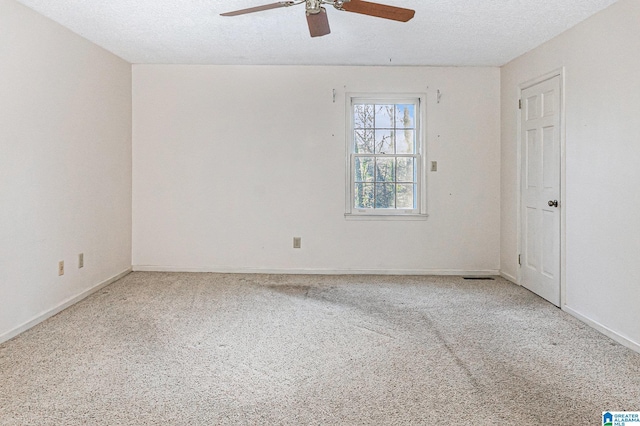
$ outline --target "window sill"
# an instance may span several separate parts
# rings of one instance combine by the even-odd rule
[[[427,220],[429,214],[396,214],[392,215],[376,214],[361,214],[363,213],[355,214],[345,213],[344,216],[346,220],[351,221],[351,220],[358,221],[422,221]]]

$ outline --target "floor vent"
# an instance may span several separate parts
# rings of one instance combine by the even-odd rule
[[[464,276],[463,279],[466,280],[494,280],[494,278],[490,277],[482,276],[482,277]]]

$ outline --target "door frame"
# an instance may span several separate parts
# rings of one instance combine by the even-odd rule
[[[560,270],[560,308],[564,310],[566,303],[566,146],[565,142],[566,138],[565,89],[565,69],[562,67],[555,70],[519,84],[517,91],[518,99],[522,100],[522,92],[527,89],[538,84],[556,77],[560,77],[560,101],[559,105],[560,121],[560,201],[561,205],[560,214],[560,258],[559,262]],[[517,113],[517,233],[517,247],[518,251],[517,255],[523,253],[522,222],[522,128],[521,110],[517,106]],[[522,268],[519,263],[517,270],[517,284],[522,286]]]

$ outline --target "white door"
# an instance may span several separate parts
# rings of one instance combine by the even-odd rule
[[[560,77],[556,76],[523,90],[521,98],[521,225],[521,284],[525,287],[557,306],[560,306],[560,210],[562,206],[560,198],[561,149],[560,140]]]

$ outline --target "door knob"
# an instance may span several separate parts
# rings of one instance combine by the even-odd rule
[[[547,202],[550,207],[556,207],[557,209],[558,205],[558,201],[556,200],[551,200]]]

